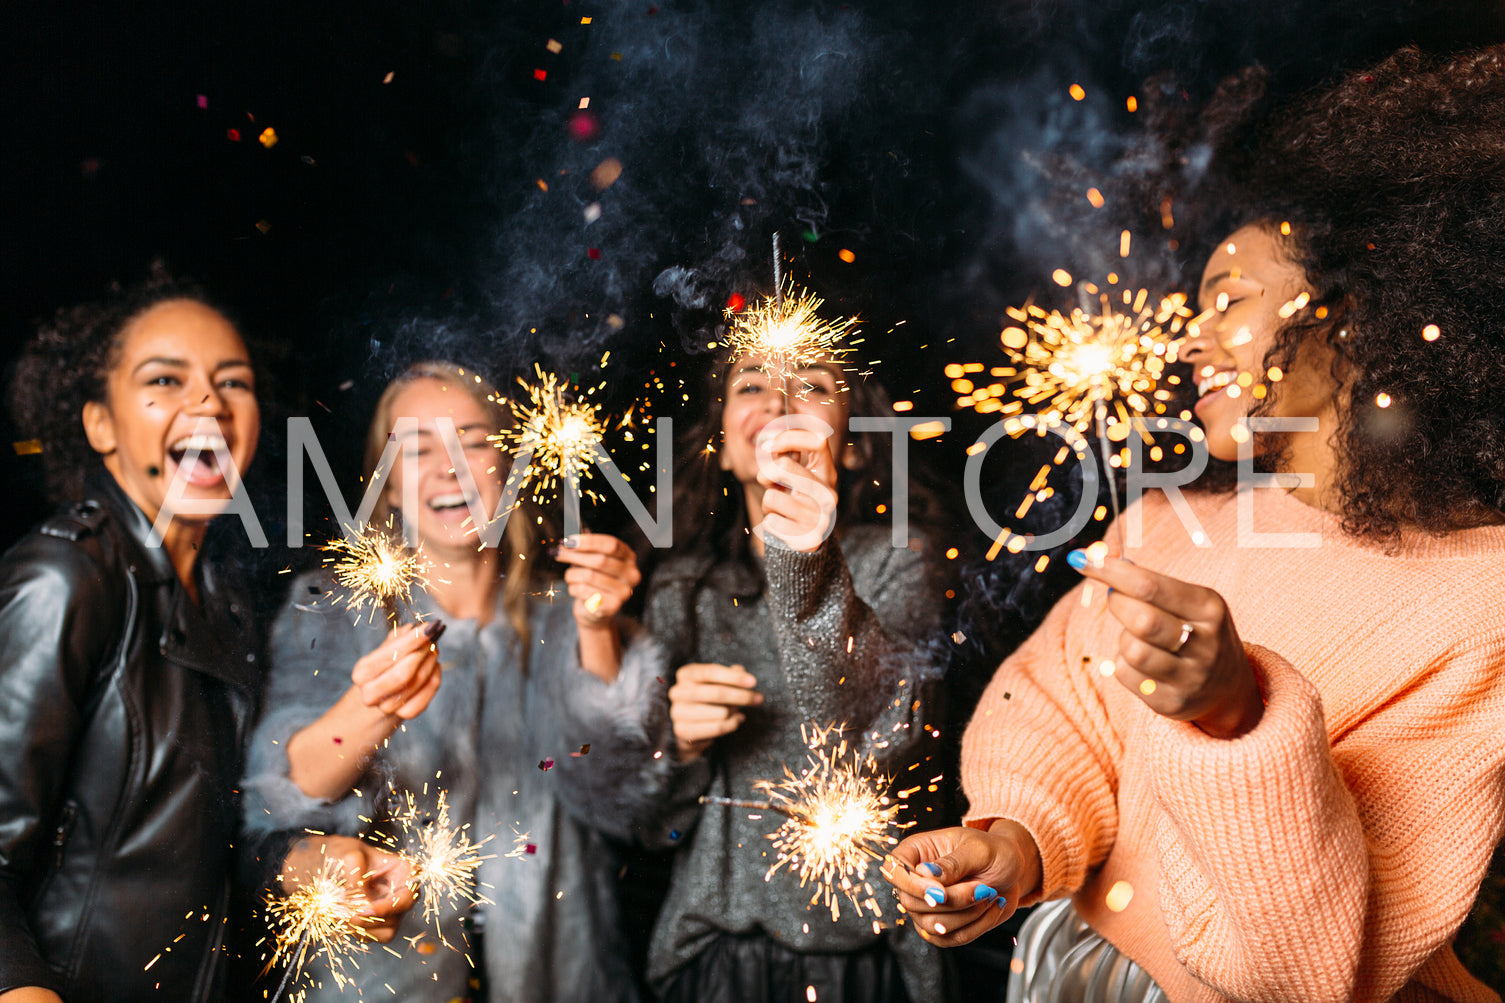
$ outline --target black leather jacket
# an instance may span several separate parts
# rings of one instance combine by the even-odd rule
[[[33,529],[0,560],[0,991],[30,985],[52,988],[69,1003],[147,999],[188,1003],[216,998],[225,949],[228,890],[245,733],[254,710],[261,669],[244,643],[237,606],[228,603],[200,562],[198,605],[187,596],[164,549],[148,545],[151,524],[103,471],[91,481],[87,499]]]

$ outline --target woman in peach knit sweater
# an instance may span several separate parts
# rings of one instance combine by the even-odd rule
[[[1251,457],[1273,475],[1235,490],[1151,493],[1126,512],[1110,551],[1071,554],[1084,579],[997,673],[963,737],[962,778],[971,805],[965,827],[911,835],[884,868],[920,931],[938,945],[967,943],[1021,907],[1044,901],[1021,932],[1009,999],[1208,1001],[1500,1000],[1464,970],[1450,949],[1505,824],[1505,257],[1505,48],[1442,61],[1406,50],[1269,118],[1236,168],[1243,184],[1224,206],[1235,212],[1205,266],[1198,296],[1215,314],[1181,345],[1199,395],[1194,410],[1213,458]],[[1299,419],[1275,434],[1246,424],[1248,417]]]

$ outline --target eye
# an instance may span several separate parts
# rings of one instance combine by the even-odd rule
[[[744,395],[757,394],[762,392],[764,388],[760,385],[751,383],[744,383],[736,388],[735,393],[739,395]]]
[[[229,377],[221,380],[218,385],[223,388],[236,390],[253,391],[253,384],[249,380],[238,377]]]
[[[148,379],[146,385],[150,386],[169,387],[181,386],[181,381],[175,376],[163,374]]]

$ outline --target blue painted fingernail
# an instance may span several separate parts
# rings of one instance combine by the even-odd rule
[[[998,896],[998,892],[990,886],[984,884],[980,884],[975,887],[974,894],[974,901],[980,902],[990,900]]]
[[[1007,903],[1007,899],[1001,895],[997,900],[996,905],[999,909],[1003,909]]]
[[[940,878],[942,871],[938,864],[931,862],[921,862],[918,866],[924,869],[933,876]]]
[[[930,887],[925,890],[924,897],[930,904],[937,907],[943,904],[945,900],[945,891],[939,887]]]
[[[1086,568],[1088,561],[1088,557],[1084,550],[1080,549],[1071,550],[1067,555],[1067,563],[1074,569],[1080,571]]]

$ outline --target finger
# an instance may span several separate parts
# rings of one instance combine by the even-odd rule
[[[366,915],[383,918],[401,914],[413,905],[416,895],[411,878],[410,864],[399,856],[366,845],[366,870],[364,876],[364,890],[370,906],[363,911]]]
[[[427,708],[442,682],[442,672],[436,671],[424,684],[419,690],[394,710],[389,712],[405,720],[411,719],[419,715]]]
[[[563,576],[568,585],[581,585],[586,587],[585,595],[589,595],[591,591],[599,591],[610,595],[620,601],[625,601],[632,593],[632,587],[619,577],[599,571],[576,567],[568,569]]]
[[[682,725],[676,722],[674,730],[677,739],[687,744],[710,741],[736,731],[745,721],[745,716],[739,713],[718,722],[687,722]]]
[[[625,558],[616,555],[582,551],[562,550],[557,559],[561,562],[577,568],[596,570],[602,574],[626,583],[630,587],[634,587],[641,582],[641,574],[630,554]]]
[[[1076,550],[1068,554],[1068,562],[1083,575],[1105,584],[1114,590],[1153,606],[1179,619],[1211,620],[1216,618],[1216,607],[1221,601],[1217,594],[1209,589],[1149,570],[1118,557],[1107,557],[1094,562],[1086,551]]]
[[[764,702],[764,695],[759,691],[742,687],[703,683],[695,684],[678,684],[670,689],[670,701],[691,705],[703,704],[733,707],[759,706]]]
[[[352,682],[359,685],[376,677],[402,658],[426,647],[433,647],[444,628],[443,621],[435,620],[427,623],[406,625],[387,637],[378,647],[358,660],[352,672]]]
[[[996,926],[1013,913],[1013,907],[999,907],[991,902],[974,910],[942,917],[920,916],[911,918],[924,939],[943,947],[960,946],[972,942]]]
[[[1173,674],[1163,672],[1158,678],[1135,667],[1121,650],[1115,662],[1114,679],[1127,690],[1137,697],[1152,711],[1163,716],[1178,717],[1185,703],[1178,697],[1179,691],[1174,685]],[[1159,653],[1164,658],[1172,657]]]
[[[827,438],[813,429],[799,428],[781,428],[763,438],[762,442],[767,451],[776,458],[789,456],[791,454],[811,454],[827,448]]]
[[[369,706],[375,706],[421,684],[422,680],[437,663],[439,655],[432,651],[422,651],[408,656],[371,681],[360,687],[363,701]]]
[[[782,519],[795,526],[814,527],[822,524],[834,509],[828,510],[809,495],[772,489],[764,493],[762,505],[766,516],[773,516]]]
[[[727,665],[704,663],[687,663],[679,668],[676,674],[676,681],[690,683],[709,683],[746,688],[754,688],[758,679],[739,665]]]
[[[584,555],[613,555],[619,558],[629,558],[634,552],[621,540],[608,534],[582,532],[564,537],[559,542],[559,560],[565,560],[572,557]]]
[[[1212,631],[1205,623],[1199,633],[1197,624],[1175,617],[1158,607],[1118,591],[1108,595],[1107,605],[1110,612],[1127,631],[1147,644],[1173,656],[1183,655],[1188,645],[1200,634],[1204,636]]]

